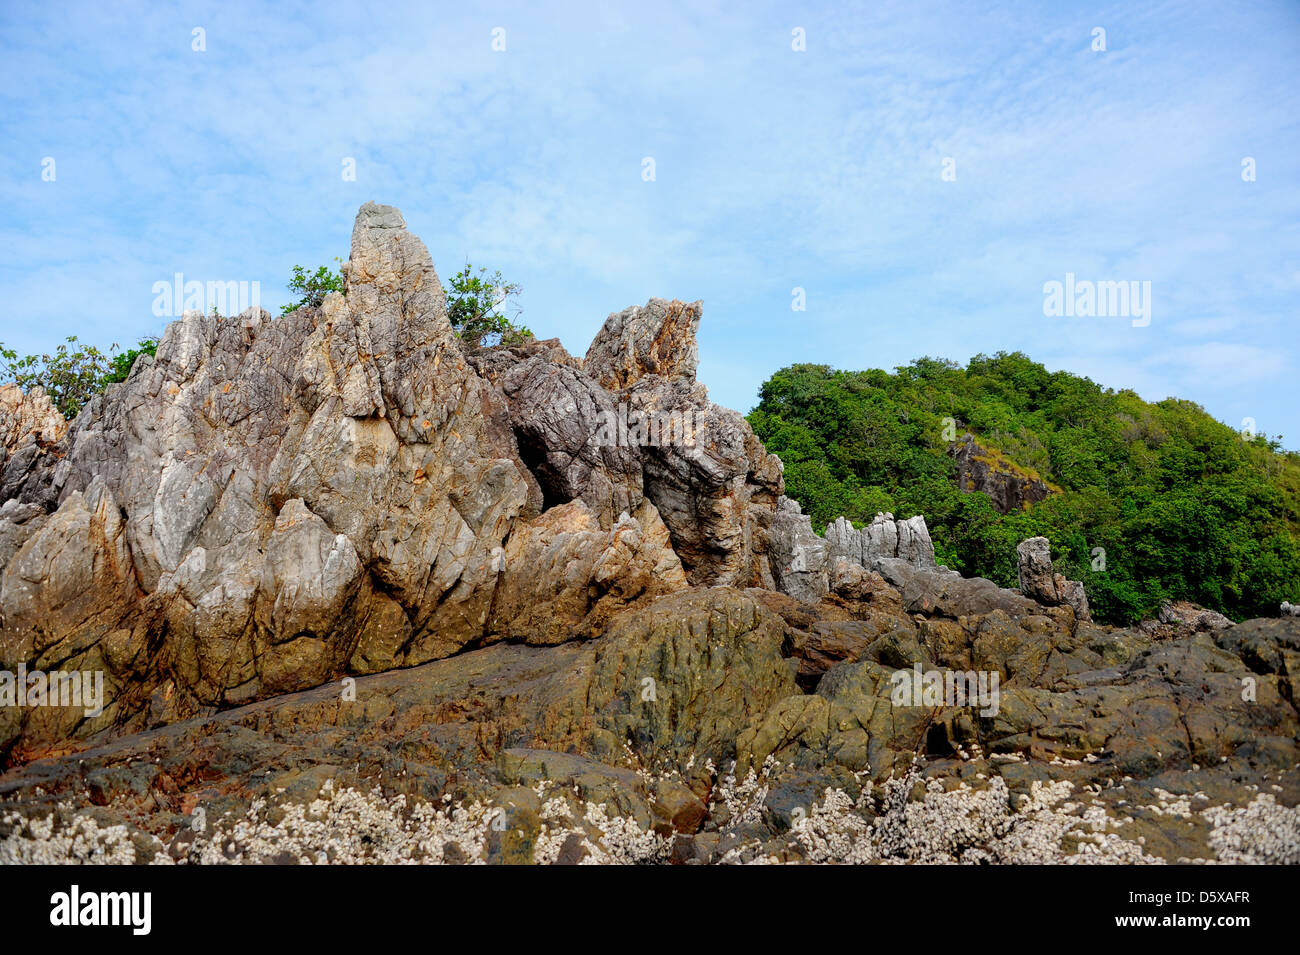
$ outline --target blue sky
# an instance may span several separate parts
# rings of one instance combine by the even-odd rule
[[[356,207],[370,199],[399,206],[445,278],[468,260],[500,269],[523,286],[524,322],[581,355],[608,313],[656,296],[704,300],[700,376],[716,401],[747,411],[768,374],[794,361],[889,369],[925,354],[960,360],[1005,348],[1156,400],[1176,394],[1237,427],[1245,417],[1300,448],[1300,4],[754,4],[373,4],[48,5],[4,2],[0,9],[0,279],[5,284],[0,340],[22,351],[46,350],[70,333],[102,345],[160,332],[152,286],[178,272],[202,280],[259,280],[267,310],[278,313],[291,267],[345,259]],[[1070,272],[1082,279],[1152,282],[1152,321],[1043,316],[1043,285]],[[791,311],[793,288],[806,290],[807,311]],[[342,180],[343,158],[356,159],[356,182]],[[1256,181],[1242,181],[1242,158],[1255,159]],[[1106,51],[1092,51],[1094,27],[1106,30]],[[41,179],[44,158],[55,158],[55,181]],[[192,50],[194,28],[205,30],[206,51]],[[806,51],[791,49],[795,27],[805,31]],[[644,157],[655,159],[655,181],[642,179]],[[946,157],[955,160],[956,181],[941,178]],[[496,27],[505,30],[505,51],[491,49]]]

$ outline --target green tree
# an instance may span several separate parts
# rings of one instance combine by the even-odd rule
[[[530,330],[516,322],[522,310],[517,306],[517,297],[522,290],[518,284],[507,282],[499,271],[489,275],[485,267],[480,267],[476,272],[467,262],[465,267],[450,279],[447,294],[447,309],[450,323],[462,340],[472,348],[514,344],[533,337]]]
[[[779,370],[760,388],[758,405],[748,416],[755,433],[784,461],[787,494],[800,501],[818,531],[841,514],[859,524],[870,520],[875,510],[892,510],[899,518],[923,513],[942,562],[968,575],[984,576],[1004,586],[1016,585],[1016,543],[1030,536],[1048,536],[1058,571],[1083,581],[1098,620],[1125,624],[1153,615],[1164,599],[1189,599],[1238,619],[1275,613],[1282,599],[1300,603],[1300,455],[1280,449],[1280,440],[1239,434],[1190,401],[1170,399],[1152,405],[1130,391],[1108,391],[1086,378],[1048,370],[1019,352],[975,356],[967,366],[927,357],[896,369],[850,372],[804,363]],[[970,432],[1006,466],[1048,481],[1056,493],[1020,512],[999,515],[986,495],[960,492],[945,419]]]
[[[341,267],[336,271],[322,265],[313,273],[308,273],[303,267],[295,265],[293,269],[293,277],[287,286],[289,290],[302,296],[297,302],[281,307],[281,315],[288,314],[304,306],[319,308],[322,304],[325,296],[331,292],[347,293]],[[341,259],[336,256],[335,261],[341,263]]]
[[[0,376],[13,381],[26,391],[34,387],[43,388],[57,409],[69,420],[75,418],[85,404],[109,384],[126,380],[140,354],[154,355],[157,345],[157,338],[142,338],[137,346],[119,354],[119,345],[113,343],[107,353],[94,346],[81,344],[75,336],[70,336],[50,354],[19,356],[15,350],[0,345]]]

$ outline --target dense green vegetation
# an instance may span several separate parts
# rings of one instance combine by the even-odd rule
[[[1279,437],[1245,436],[1210,417],[1193,402],[1171,398],[1152,405],[1128,390],[1115,392],[1067,372],[1051,372],[1020,353],[975,356],[967,366],[926,357],[890,373],[880,370],[846,372],[819,365],[795,365],[775,373],[760,389],[760,403],[748,418],[756,433],[784,461],[787,494],[800,502],[819,531],[841,513],[860,525],[879,511],[925,515],[942,564],[1015,587],[1015,545],[1025,537],[1048,536],[1061,573],[1084,582],[1097,620],[1124,624],[1154,615],[1163,600],[1191,600],[1237,618],[1277,614],[1281,600],[1300,601],[1300,455],[1282,451]],[[1023,469],[1034,472],[1063,490],[1019,513],[999,515],[986,494],[958,491],[951,442],[967,431]]]
[[[138,356],[144,354],[155,355],[158,339],[152,337],[141,339],[136,346],[119,353],[119,345],[113,344],[106,353],[95,346],[80,344],[76,336],[70,336],[50,354],[19,356],[15,350],[6,348],[0,342],[0,382],[15,382],[26,391],[32,387],[42,387],[60,412],[69,420],[75,418],[84,404],[110,384],[126,380]]]

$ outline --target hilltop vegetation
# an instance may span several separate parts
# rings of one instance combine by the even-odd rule
[[[890,373],[880,370],[849,372],[804,363],[777,371],[760,389],[760,403],[748,418],[755,432],[784,462],[787,494],[800,502],[819,530],[840,514],[864,523],[879,511],[925,515],[940,561],[967,575],[983,575],[1006,587],[1016,585],[1015,543],[1034,535],[1047,536],[1062,573],[1084,582],[1097,618],[1123,624],[1154,615],[1163,600],[1191,600],[1238,618],[1276,614],[1281,600],[1300,601],[1300,455],[1282,451],[1279,438],[1244,437],[1185,399],[1148,403],[1131,391],[1103,389],[1087,378],[1049,370],[1020,353],[975,356],[967,366],[925,357]],[[954,439],[967,432],[1026,474],[1040,476],[1059,492],[1022,511],[999,515],[986,494],[961,492],[951,451]]]

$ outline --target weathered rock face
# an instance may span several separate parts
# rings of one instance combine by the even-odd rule
[[[684,378],[693,381],[698,367],[697,333],[702,314],[702,302],[688,303],[653,298],[644,306],[635,306],[610,315],[588,350],[583,366],[587,374],[609,391],[622,391],[648,375],[653,375],[666,379]]]
[[[16,384],[0,385],[0,501],[33,504],[43,509],[48,500],[48,490],[42,487],[38,477],[52,462],[51,454],[67,433],[68,424],[42,388],[34,388],[25,394]]]
[[[599,432],[598,443],[634,444],[639,450],[646,496],[654,503],[671,535],[673,544],[692,585],[747,585],[771,580],[765,559],[765,535],[783,489],[780,460],[766,451],[740,414],[709,402],[706,388],[695,380],[698,353],[697,334],[701,306],[653,299],[646,306],[612,314],[594,340],[583,365],[583,373],[615,396],[615,425]]]
[[[1042,480],[1022,472],[1009,462],[978,444],[970,434],[964,434],[952,450],[958,466],[958,487],[962,490],[983,492],[990,497],[996,510],[1003,514],[1023,509],[1029,505],[1045,499],[1053,493],[1052,488]]]
[[[1091,620],[1083,583],[1068,580],[1061,574],[1053,572],[1050,554],[1050,543],[1046,537],[1034,537],[1017,544],[1019,588],[1025,595],[1046,605],[1057,606],[1063,605],[1071,607],[1079,620]]]
[[[613,614],[640,598],[677,592],[687,588],[686,577],[655,506],[644,499],[631,515],[625,512],[609,530],[603,530],[588,506],[579,500],[555,507],[513,533],[501,558],[501,582],[497,589],[489,623],[489,638],[519,640],[535,644],[553,644],[601,635]]]
[[[919,566],[935,566],[934,550],[924,518],[918,515],[905,520],[895,520],[892,514],[876,514],[871,524],[856,530],[849,521],[841,516],[826,528],[826,541],[831,555],[848,559],[870,568],[876,560],[884,558],[897,558]]]
[[[48,445],[56,444],[67,432],[67,423],[43,389],[36,386],[26,393],[15,384],[0,385],[0,450],[10,454],[31,436]]]
[[[616,414],[614,398],[599,385],[568,364],[554,361],[551,355],[538,355],[515,364],[502,378],[501,385],[509,404],[511,422],[519,441],[520,453],[541,485],[544,507],[581,499],[596,513],[603,526],[611,526],[621,514],[636,509],[643,497],[640,447],[595,441],[602,422]]]
[[[103,664],[107,684],[105,713],[82,730],[132,729],[318,685],[339,676],[416,665],[501,639],[546,644],[597,636],[619,609],[690,585],[770,583],[766,536],[781,488],[780,462],[764,450],[740,415],[712,404],[695,376],[700,305],[659,300],[609,316],[583,364],[553,341],[466,352],[447,321],[445,297],[427,251],[394,208],[367,203],[357,216],[343,294],[275,319],[257,309],[233,319],[189,313],[167,329],[154,358],[140,359],[128,380],[90,402],[70,429],[41,392],[0,391],[4,491],[0,498],[0,664],[9,668],[51,661]],[[0,751],[26,736],[21,751],[55,743],[26,713],[6,723]]]
[[[768,532],[768,554],[773,586],[782,592],[801,600],[815,602],[828,591],[830,584],[828,570],[828,543],[813,531],[810,517],[802,513],[798,502],[782,496]]]

